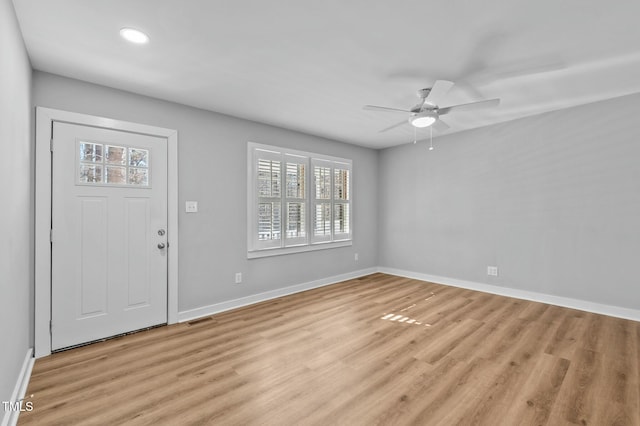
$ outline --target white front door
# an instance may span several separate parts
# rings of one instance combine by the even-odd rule
[[[51,317],[52,351],[167,322],[167,138],[73,124],[55,122],[53,126],[52,201],[52,282]]]

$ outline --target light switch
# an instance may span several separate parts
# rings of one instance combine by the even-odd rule
[[[185,211],[188,213],[196,213],[198,210],[198,202],[196,201],[186,201],[185,207]]]

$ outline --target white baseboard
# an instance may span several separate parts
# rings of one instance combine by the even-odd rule
[[[593,302],[541,293],[498,286],[446,277],[438,276],[386,267],[379,267],[378,271],[384,273],[425,281],[494,294],[537,302],[555,305],[579,310],[594,313],[636,321],[640,321],[640,310],[633,309],[601,304]]]
[[[33,357],[33,348],[28,348],[24,361],[10,400],[12,402],[18,401],[25,397],[27,388],[30,378],[35,359]],[[1,426],[15,426],[17,423],[19,415],[19,411],[4,411],[4,415],[2,419]]]
[[[280,297],[328,285],[378,272],[477,291],[559,306],[636,321],[640,321],[640,310],[637,310],[542,293],[516,289],[463,280],[386,267],[377,267],[352,272],[257,294],[181,312],[178,315],[179,322],[183,322],[225,311]]]
[[[178,315],[178,322],[183,322],[225,311],[292,294],[337,283],[371,274],[377,272],[378,268],[369,268],[344,274],[329,277],[283,288],[218,303],[198,308],[180,312]]]

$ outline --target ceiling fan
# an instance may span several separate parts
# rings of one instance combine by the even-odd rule
[[[404,120],[379,131],[384,132],[408,123],[417,128],[425,128],[431,126],[439,131],[444,131],[450,127],[439,117],[454,111],[472,110],[477,108],[495,106],[499,105],[501,99],[490,99],[440,108],[439,106],[440,102],[453,86],[454,82],[443,80],[437,80],[432,87],[418,90],[417,95],[420,99],[419,103],[409,110],[371,105],[365,105],[362,109],[369,110],[410,114],[408,120]]]

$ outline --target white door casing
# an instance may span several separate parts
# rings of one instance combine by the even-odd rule
[[[177,282],[178,278],[178,245],[177,148],[177,134],[175,130],[46,108],[38,107],[36,111],[36,188],[35,237],[35,357],[42,357],[51,353],[52,343],[50,328],[52,295],[51,290],[52,254],[50,240],[50,233],[52,221],[52,166],[50,144],[54,127],[66,123],[92,127],[96,131],[103,130],[125,132],[140,136],[162,139],[167,145],[167,204],[166,233],[163,237],[170,249],[157,249],[157,223],[151,223],[153,234],[147,236],[153,239],[155,253],[162,253],[167,264],[165,270],[167,275],[168,291],[165,287],[164,319],[159,322],[176,323],[178,318]],[[142,301],[143,287],[127,289],[127,302],[137,306],[129,311],[139,310],[147,302]],[[129,197],[130,213],[141,217],[145,202]],[[97,202],[88,204],[89,209],[96,207],[101,203]],[[95,298],[88,301],[95,305],[99,299]],[[140,277],[140,269],[131,271]],[[124,187],[125,191],[137,191]],[[109,188],[109,190],[124,189],[120,188]],[[94,316],[99,317],[97,310]],[[91,313],[84,316],[91,317]]]
[[[56,350],[167,322],[167,142],[165,138],[75,124],[57,122],[53,124],[52,227],[52,349]]]

